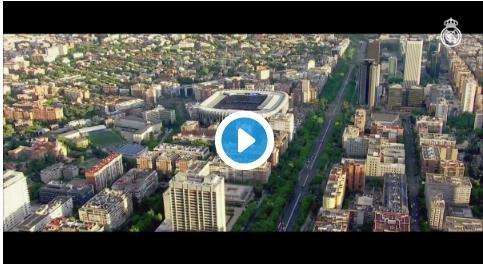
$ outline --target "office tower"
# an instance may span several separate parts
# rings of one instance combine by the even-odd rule
[[[103,159],[98,163],[94,166],[85,171],[85,175],[87,182],[93,185],[96,193],[101,191],[103,189],[110,186],[112,182],[120,176],[123,172],[122,155],[117,153],[114,153]]]
[[[388,87],[387,101],[387,105],[389,109],[396,109],[400,108],[403,104],[403,89],[401,85],[397,84],[393,84]]]
[[[406,44],[405,66],[404,69],[404,81],[406,85],[419,85],[420,83],[421,68],[422,56],[423,40],[408,40]]]
[[[170,180],[168,189],[163,194],[165,217],[171,227],[172,231],[226,231],[225,208],[225,192],[224,179],[218,175],[210,174],[206,176],[189,176],[185,173],[179,172]]]
[[[442,230],[444,226],[444,224],[445,202],[443,198],[443,194],[439,193],[432,196],[429,201],[428,210],[428,218],[430,227],[435,230]]]
[[[420,107],[423,105],[424,97],[424,90],[422,87],[416,86],[409,86],[406,90],[406,106],[413,107]]]
[[[359,104],[364,105],[368,105],[370,96],[369,93],[371,81],[371,67],[374,63],[374,60],[370,59],[364,59],[360,64],[358,78],[358,86],[359,100]]]
[[[379,86],[380,82],[380,65],[378,64],[373,64],[370,69],[370,76],[369,97],[369,108],[372,109],[376,106],[376,102],[377,88]]]
[[[463,88],[462,97],[462,108],[463,112],[468,112],[472,113],[474,110],[474,105],[477,88],[478,87],[477,82],[475,79],[470,78],[466,80],[466,84]]]
[[[359,161],[354,159],[345,159],[343,164],[344,172],[346,175],[347,185],[347,189],[351,192],[363,192],[365,184],[365,170],[364,161],[362,160]]]
[[[397,57],[391,56],[388,61],[389,63],[388,72],[389,76],[396,76],[397,74]]]
[[[367,58],[372,59],[374,60],[375,64],[379,64],[380,62],[380,43],[379,39],[372,39],[370,40],[369,40],[367,48]]]
[[[115,230],[125,223],[127,219],[131,216],[133,209],[131,194],[123,191],[113,190],[105,188],[92,198],[78,210],[80,220],[85,223],[90,223],[102,225],[106,231],[111,231]]]
[[[3,193],[4,197],[3,201],[4,205],[3,212],[3,221],[4,231],[8,231],[10,230],[21,222],[27,217],[31,210],[29,192],[28,194],[27,180],[23,173],[12,170],[5,170],[3,178]]]
[[[360,109],[356,109],[354,117],[354,123],[355,127],[357,127],[361,133],[364,133],[365,129],[366,119],[366,110],[361,108]]]

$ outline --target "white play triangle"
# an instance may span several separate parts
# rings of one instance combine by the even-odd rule
[[[238,143],[238,153],[242,153],[244,151],[254,143],[255,143],[256,140],[250,135],[242,129],[240,128],[238,128],[238,139],[237,137]]]

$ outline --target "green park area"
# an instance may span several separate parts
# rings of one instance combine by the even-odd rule
[[[266,195],[257,207],[253,204],[246,209],[240,217],[232,230],[237,231],[276,231],[278,223],[282,215],[284,208],[291,196],[297,183],[298,174],[308,159],[325,120],[325,113],[328,107],[328,104],[333,102],[336,97],[356,50],[352,46],[340,61],[337,66],[333,74],[329,77],[326,85],[322,91],[322,96],[319,100],[318,107],[314,112],[310,113],[302,126],[297,132],[287,151],[283,154],[277,167],[273,169],[268,182],[264,187]],[[335,143],[337,134],[340,139],[340,134],[343,130],[343,126],[347,121],[350,105],[354,99],[355,84],[351,82],[348,86],[351,93],[346,95],[344,106],[349,109],[344,109],[345,114],[338,117],[335,123],[335,134],[329,142]],[[302,200],[302,211],[298,217],[305,219],[316,200],[315,195],[311,194]],[[328,155],[328,159],[322,159],[325,161],[330,161],[335,157],[339,157],[343,154],[339,152],[340,153]],[[320,188],[321,176],[318,181],[318,187]],[[329,149],[335,145],[328,144]],[[303,220],[296,220],[303,223]],[[323,163],[317,163],[319,166]]]
[[[99,131],[93,132],[89,134],[89,140],[92,145],[98,147],[103,147],[117,145],[122,144],[124,141],[121,136],[117,133],[111,130],[106,130],[102,131]]]

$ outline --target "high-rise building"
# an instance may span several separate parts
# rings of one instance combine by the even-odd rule
[[[336,164],[331,170],[329,176],[323,196],[323,208],[328,209],[341,209],[342,207],[344,197],[345,193],[346,181],[346,175],[342,167]]]
[[[470,200],[472,186],[469,177],[453,177],[445,176],[442,174],[426,173],[425,195],[428,201],[434,194],[442,193],[446,205],[468,205]]]
[[[343,168],[346,175],[347,185],[347,190],[351,192],[363,192],[365,184],[365,165],[363,160],[349,159],[344,159],[343,164]]]
[[[103,189],[110,186],[114,180],[118,178],[123,172],[122,155],[118,153],[114,153],[103,159],[98,163],[94,166],[85,171],[85,175],[87,182],[93,185],[96,193],[101,191]]]
[[[405,89],[406,96],[405,101],[406,99],[406,106],[413,107],[420,107],[423,105],[424,97],[424,90],[422,87],[416,86],[410,86]]]
[[[354,123],[355,127],[357,127],[361,133],[364,133],[365,129],[366,121],[367,120],[366,111],[365,109],[359,108],[360,109],[356,109],[354,117]]]
[[[372,39],[370,40],[369,40],[367,48],[367,58],[372,59],[374,60],[376,64],[379,64],[380,62],[380,40],[378,39]]]
[[[474,110],[474,106],[476,93],[478,85],[477,86],[477,81],[474,79],[467,79],[466,82],[465,86],[463,87],[462,98],[461,97],[462,104],[462,108],[463,112],[468,112],[472,113]]]
[[[374,148],[369,148],[368,151],[365,166],[365,176],[379,177],[383,176],[388,173],[401,174],[405,174],[405,155],[404,144],[398,143],[388,143],[384,144],[380,144]]]
[[[368,141],[365,137],[360,135],[360,129],[353,125],[348,125],[344,130],[342,138],[342,142],[343,148],[345,152],[348,157],[363,157],[367,154],[368,146]]]
[[[407,40],[406,45],[405,61],[404,72],[404,81],[406,85],[420,85],[421,66],[422,58],[423,40]]]
[[[432,78],[436,79],[439,77],[440,67],[440,56],[439,52],[435,51],[429,54],[429,62],[428,64],[429,74]]]
[[[80,220],[85,223],[95,223],[104,226],[105,231],[111,231],[115,230],[125,223],[127,219],[131,216],[133,209],[131,194],[123,191],[115,190],[105,188],[92,198],[78,210]]]
[[[165,219],[171,227],[172,231],[226,231],[225,191],[224,180],[222,177],[212,174],[203,177],[199,176],[188,177],[186,173],[179,172],[170,180],[168,189],[163,194],[164,203]]]
[[[361,63],[359,68],[358,81],[359,104],[364,105],[368,105],[369,103],[370,96],[371,74],[371,67],[374,63],[374,60],[370,59],[364,59]]]
[[[397,57],[393,56],[391,56],[388,61],[389,65],[388,68],[388,72],[389,76],[391,76],[395,77],[397,74]]]
[[[377,95],[377,89],[380,84],[380,65],[378,64],[372,64],[370,70],[370,77],[369,98],[369,108],[372,109],[376,106],[377,102],[376,103]]]
[[[387,105],[389,109],[396,109],[400,108],[403,104],[403,89],[401,85],[397,84],[393,84],[388,87],[387,101]]]
[[[445,202],[443,198],[443,194],[439,193],[432,196],[428,202],[428,218],[430,227],[435,230],[443,230],[444,224]]]
[[[306,79],[303,79],[301,82],[302,89],[303,101],[304,103],[308,103],[312,101],[316,98],[315,94],[315,90],[312,89],[310,85],[310,80]]]
[[[23,221],[27,217],[31,210],[30,203],[30,199],[27,184],[27,180],[23,173],[12,170],[5,170],[3,177],[3,202],[4,206],[3,211],[3,223],[4,231],[8,231]]]

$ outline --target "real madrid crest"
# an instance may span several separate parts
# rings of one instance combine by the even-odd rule
[[[445,27],[442,31],[440,35],[440,39],[443,45],[447,47],[454,47],[460,44],[462,37],[461,31],[457,28],[458,22],[451,18],[444,22]]]

